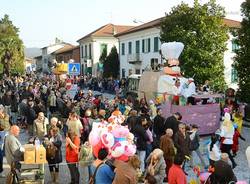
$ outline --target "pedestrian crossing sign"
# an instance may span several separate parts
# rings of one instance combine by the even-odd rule
[[[80,75],[80,63],[69,63],[68,66],[68,74],[71,75]]]

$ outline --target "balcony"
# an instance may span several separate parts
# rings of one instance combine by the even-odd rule
[[[128,63],[133,64],[141,64],[142,61],[139,53],[134,53],[136,54],[128,54],[127,59],[128,57]]]

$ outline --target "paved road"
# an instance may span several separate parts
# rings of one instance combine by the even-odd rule
[[[242,136],[246,138],[245,142],[240,140],[240,150],[236,158],[236,162],[238,165],[234,170],[235,173],[239,181],[240,180],[249,180],[250,178],[250,170],[247,163],[245,153],[246,148],[250,145],[250,128],[248,128],[244,127],[243,129]],[[70,182],[70,178],[69,171],[66,165],[64,160],[62,164],[60,166],[60,173],[59,177],[60,179],[60,183],[64,184],[68,184]],[[49,172],[47,164],[45,167],[45,183],[47,184],[51,183],[51,178]],[[22,131],[19,138],[23,145],[27,142],[28,138],[28,137],[26,133],[27,132]],[[188,180],[192,179],[190,178],[195,178],[195,175],[192,170],[188,167],[187,168],[188,176]],[[202,139],[201,148],[202,153],[206,148],[205,144],[207,141],[208,137],[206,137]],[[4,157],[4,172],[5,176],[9,171],[9,167],[6,163],[6,159]],[[64,140],[63,147],[63,158],[65,158],[65,142]],[[0,184],[5,183],[5,178],[0,178]],[[193,159],[197,162],[199,159],[197,158]],[[209,160],[206,159],[207,164]],[[204,153],[204,158],[207,158],[206,157]]]

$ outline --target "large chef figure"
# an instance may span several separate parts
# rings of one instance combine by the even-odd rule
[[[161,45],[161,49],[162,57],[167,60],[167,65],[163,70],[165,74],[165,75],[160,76],[159,80],[158,81],[158,91],[160,94],[169,95],[174,95],[174,96],[178,95],[182,95],[184,86],[188,81],[188,79],[181,76],[181,73],[179,65],[179,61],[178,59],[180,55],[184,48],[184,44],[180,42],[167,42],[169,43],[164,43]]]

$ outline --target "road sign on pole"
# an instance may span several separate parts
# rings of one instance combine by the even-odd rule
[[[75,75],[80,75],[80,63],[69,63],[68,66],[68,74],[71,75],[77,76]]]

